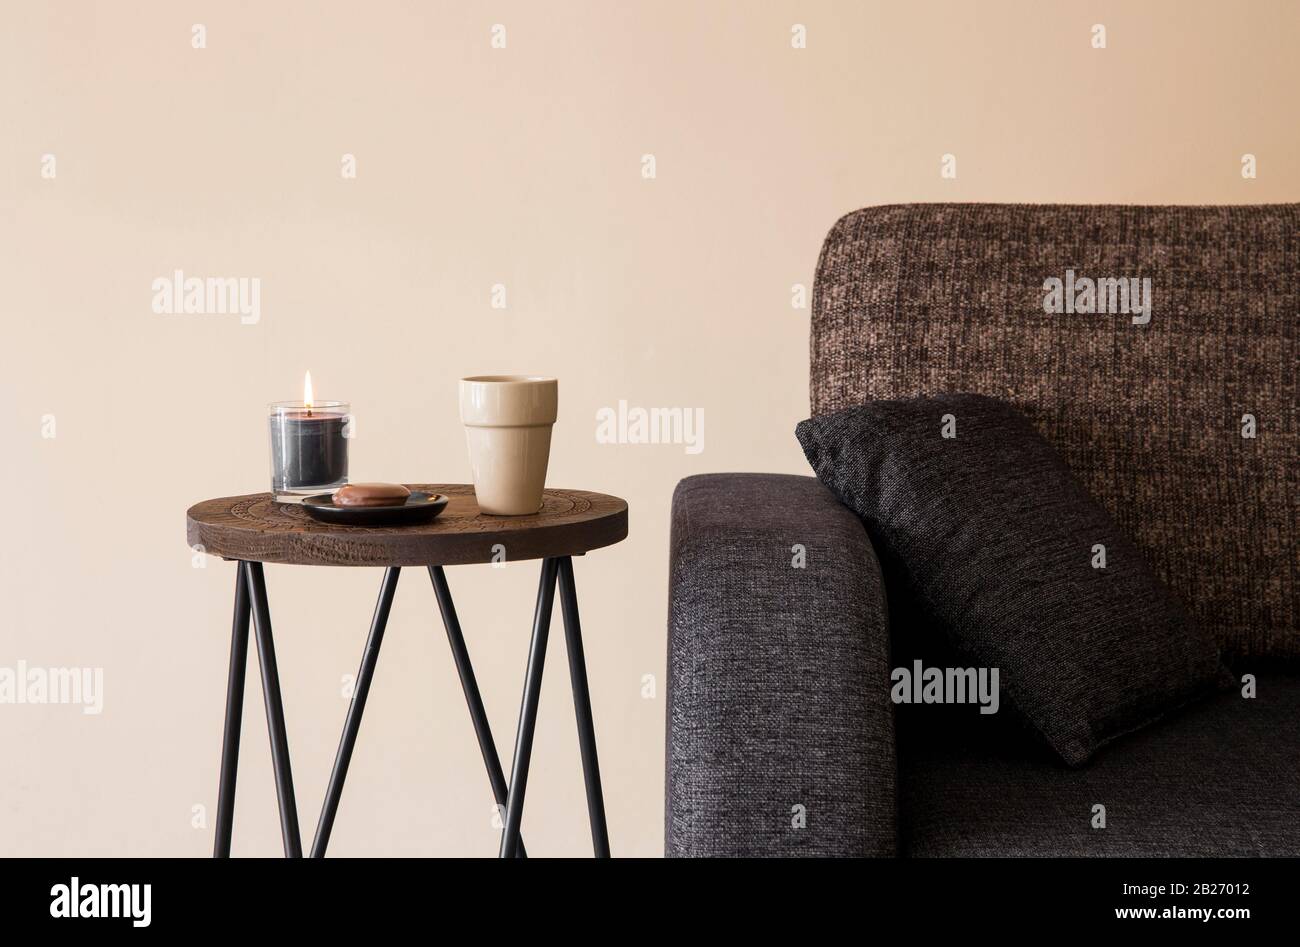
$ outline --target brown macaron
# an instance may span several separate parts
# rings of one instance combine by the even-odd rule
[[[410,495],[410,489],[399,484],[381,483],[371,483],[353,483],[342,486],[333,493],[332,498],[335,505],[354,507],[402,505]]]

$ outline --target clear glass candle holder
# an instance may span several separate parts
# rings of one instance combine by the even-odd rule
[[[300,502],[306,496],[332,491],[348,482],[348,443],[351,433],[351,413],[349,404],[336,401],[310,403],[302,402],[278,402],[270,405],[269,424],[272,483],[271,491],[276,501],[287,503]]]

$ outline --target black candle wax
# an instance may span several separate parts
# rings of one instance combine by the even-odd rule
[[[273,485],[276,490],[300,491],[310,488],[330,488],[346,482],[348,469],[347,456],[347,441],[344,435],[346,416],[337,413],[302,410],[275,414],[270,417],[271,448],[273,465]]]

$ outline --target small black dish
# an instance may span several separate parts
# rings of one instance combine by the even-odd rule
[[[337,525],[364,526],[387,526],[410,525],[428,522],[435,518],[446,506],[449,498],[445,495],[413,491],[402,503],[382,506],[342,506],[334,504],[332,494],[328,493],[309,496],[301,502],[309,515],[318,520]]]

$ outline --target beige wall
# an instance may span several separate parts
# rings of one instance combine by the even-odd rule
[[[839,214],[872,203],[949,200],[1204,203],[1300,200],[1300,125],[1295,121],[1300,5],[1292,2],[610,3],[10,3],[0,8],[0,283],[4,542],[0,544],[0,665],[103,667],[105,709],[0,704],[0,854],[204,855],[211,847],[233,570],[218,560],[193,569],[182,526],[185,507],[205,497],[267,489],[264,402],[295,396],[309,368],[320,396],[351,399],[358,416],[355,477],[459,482],[469,476],[454,379],[469,372],[537,370],[562,379],[550,483],[620,494],[631,502],[630,540],[576,564],[614,853],[661,853],[668,502],[679,477],[721,469],[808,472],[791,432],[806,412],[807,311],[791,309],[791,284],[810,283],[821,237]],[[426,576],[404,574],[331,849],[337,854],[494,854],[490,796]],[[304,832],[311,835],[343,717],[342,675],[354,674],[378,585],[378,572],[269,567],[268,576]],[[504,570],[457,568],[449,573],[503,755],[513,740],[537,565],[519,562]],[[548,663],[524,833],[534,855],[589,852],[566,667],[557,637]],[[235,853],[276,855],[280,836],[256,671],[249,676]],[[179,268],[192,275],[260,277],[262,320],[153,314],[150,281]],[[706,447],[597,445],[594,414],[619,402],[703,409]],[[957,156],[957,180],[939,178],[942,154]],[[490,308],[492,284],[506,284],[508,309]],[[492,24],[506,25],[507,49],[489,48]],[[207,25],[207,49],[191,48],[191,24]],[[790,48],[793,23],[807,25],[807,49]],[[1255,153],[1259,178],[1242,180],[1240,159]],[[1105,24],[1108,49],[1090,48],[1092,24]],[[357,156],[357,179],[341,177],[342,154]],[[644,153],[655,154],[657,178],[640,177]],[[42,178],[42,154],[55,155],[56,178]],[[208,828],[191,827],[196,805],[207,806]],[[42,416],[55,415],[55,438],[42,437]],[[375,337],[340,340],[356,324]]]

